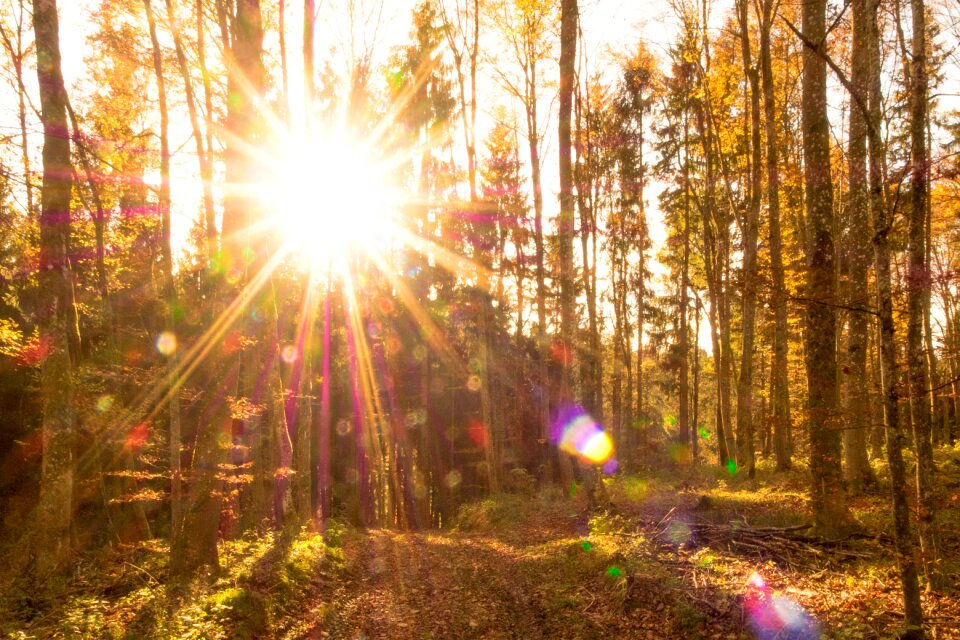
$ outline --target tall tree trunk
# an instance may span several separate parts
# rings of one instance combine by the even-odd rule
[[[907,497],[907,475],[902,453],[906,435],[900,421],[893,296],[890,273],[890,254],[888,237],[893,221],[888,208],[884,185],[886,177],[885,149],[878,131],[881,115],[882,98],[880,74],[880,41],[877,16],[880,0],[868,0],[863,9],[867,14],[869,25],[869,43],[870,67],[868,106],[868,146],[870,208],[874,231],[874,252],[879,319],[880,368],[887,446],[887,459],[890,470],[895,539],[907,630],[901,637],[920,640],[924,638],[922,605],[920,597],[916,551],[910,518],[910,509]]]
[[[206,31],[204,23],[203,0],[197,0],[196,7],[196,28],[198,63],[200,69],[204,93],[205,117],[205,138],[207,153],[201,167],[201,176],[203,183],[203,195],[207,267],[212,271],[217,260],[218,242],[215,213],[213,201],[213,164],[212,160],[214,119],[213,106],[212,84],[210,74],[206,62],[205,37]]]
[[[810,438],[811,493],[816,527],[821,531],[831,533],[845,530],[851,523],[841,476],[841,441],[838,420],[838,400],[835,308],[836,294],[833,228],[833,188],[830,171],[829,124],[827,109],[825,46],[826,24],[826,0],[805,0],[802,9],[802,28],[805,39],[818,48],[805,47],[803,52],[802,103],[802,120],[804,167],[804,193],[809,237],[807,263],[805,357],[808,385],[808,407]]]
[[[74,310],[72,275],[68,251],[71,229],[70,203],[73,186],[66,104],[67,96],[62,74],[57,7],[56,0],[33,0],[33,21],[44,140],[42,155],[43,176],[41,192],[39,289],[42,293],[38,306],[38,334],[48,351],[41,365],[40,377],[43,401],[41,481],[33,549],[37,572],[42,575],[59,567],[69,553],[73,503],[73,460],[74,426],[73,388],[70,336],[78,327],[70,325]]]
[[[703,0],[700,5],[701,9],[703,71],[700,80],[704,90],[697,121],[704,157],[705,189],[701,214],[703,229],[704,260],[710,306],[709,316],[714,360],[717,373],[717,413],[716,426],[719,464],[730,469],[733,465],[734,448],[732,438],[730,383],[730,341],[729,308],[724,292],[724,270],[729,254],[727,250],[729,230],[726,218],[718,205],[716,193],[716,163],[712,108],[709,88],[705,79],[710,78],[711,62],[709,31],[705,26],[708,21],[708,0]]]
[[[771,51],[771,31],[776,0],[764,0],[761,27],[760,51],[765,123],[769,249],[771,265],[772,289],[771,301],[775,316],[773,361],[772,366],[772,407],[775,457],[777,471],[785,471],[791,467],[791,454],[789,443],[790,410],[787,359],[789,331],[787,314],[785,278],[782,251],[779,191],[780,187],[779,146],[777,140],[775,89]]]
[[[575,345],[577,330],[573,251],[574,214],[573,171],[571,153],[571,121],[575,73],[578,9],[577,0],[561,0],[560,39],[559,127],[559,153],[560,207],[558,223],[560,295],[560,332],[563,345],[561,392],[561,402],[567,403],[573,400],[573,376]]]
[[[647,227],[644,197],[645,177],[645,167],[643,161],[644,130],[643,109],[641,108],[638,115],[637,136],[637,153],[638,165],[637,188],[638,223],[638,259],[636,280],[637,330],[636,377],[637,396],[636,401],[636,428],[642,430],[645,445],[648,426],[644,403],[643,361],[644,356],[643,347],[645,312],[645,295]],[[635,456],[635,451],[629,451],[627,456],[629,472],[629,463]],[[631,424],[628,428],[635,428]]]
[[[208,140],[205,148],[201,130],[193,82],[190,71],[191,67],[186,57],[178,22],[172,0],[165,0],[167,15],[174,43],[174,47],[183,84],[191,129],[198,160],[200,172],[203,183],[203,197],[204,219],[208,229],[208,244],[210,239],[209,232],[213,232],[213,246],[207,246],[208,260],[212,257],[215,251],[215,213],[212,187],[213,163],[212,141]],[[202,51],[203,43],[203,31],[202,22],[198,22],[198,46],[200,50],[201,69],[207,83],[205,57]],[[213,117],[209,112],[213,103],[207,102],[208,118]],[[208,129],[212,128],[208,121]]]
[[[158,103],[160,116],[161,178],[158,208],[161,220],[161,267],[164,279],[164,294],[167,306],[165,322],[167,332],[176,337],[176,312],[177,302],[173,272],[170,211],[171,199],[170,173],[169,122],[165,79],[163,71],[162,58],[151,1],[144,0],[152,48],[152,56],[158,91]],[[169,425],[169,460],[171,479],[171,536],[177,535],[182,517],[181,447],[180,396],[178,373],[178,360],[174,341],[174,350],[167,354],[167,370]]]
[[[845,249],[849,275],[849,305],[851,309],[847,339],[849,370],[847,421],[843,434],[846,479],[853,491],[858,492],[876,483],[867,453],[867,439],[870,422],[869,389],[867,369],[869,291],[867,273],[871,254],[870,241],[869,201],[867,178],[867,114],[855,105],[850,110],[848,153],[848,201],[847,210],[849,234]],[[869,33],[869,18],[865,9],[868,0],[854,0],[853,17],[853,41],[851,71],[852,87],[862,96],[868,95],[870,70]]]
[[[757,250],[762,189],[760,115],[760,92],[758,71],[752,64],[752,55],[749,34],[749,12],[746,0],[739,0],[737,4],[740,22],[741,44],[744,72],[749,81],[750,141],[750,175],[749,202],[742,221],[743,241],[742,340],[740,372],[737,383],[737,440],[739,469],[746,472],[749,478],[755,477],[755,458],[753,408],[753,366],[757,296]]]
[[[678,413],[679,433],[679,441],[684,446],[690,446],[689,401],[689,347],[688,312],[689,302],[688,298],[689,280],[690,238],[690,170],[688,113],[683,111],[683,192],[684,196],[683,211],[682,251],[679,298],[679,346],[680,352],[679,389],[679,409]]]
[[[694,353],[693,372],[694,380],[693,384],[692,419],[692,456],[694,463],[697,463],[699,456],[699,444],[700,440],[699,423],[699,404],[700,382],[700,356],[699,339],[701,307],[699,294],[695,291]]]
[[[907,352],[913,431],[917,454],[916,478],[919,519],[919,530],[924,573],[930,588],[939,588],[942,584],[940,543],[934,496],[934,466],[926,355],[924,351],[924,307],[930,282],[925,244],[927,207],[929,192],[927,165],[929,161],[926,143],[928,84],[925,4],[923,0],[911,0],[912,15],[911,78],[911,115],[910,122],[911,144],[911,213],[909,221],[909,257],[907,302],[908,306]]]
[[[581,232],[580,237],[583,260],[582,274],[586,300],[588,320],[588,341],[582,359],[581,373],[583,404],[591,414],[598,417],[602,413],[601,342],[598,320],[596,277],[597,239],[595,199],[592,197],[595,189],[595,178],[592,167],[594,152],[591,128],[584,123],[584,110],[589,114],[592,107],[584,97],[579,84],[575,96],[576,130],[575,159],[574,163],[577,189],[576,200]],[[630,447],[627,436],[622,446],[626,449]],[[589,84],[585,90],[589,96]],[[624,435],[629,436],[629,429]]]
[[[241,313],[263,285],[263,279],[255,277],[256,282],[247,282],[246,274],[248,266],[255,274],[265,261],[263,246],[251,254],[254,241],[249,234],[256,206],[246,187],[256,179],[255,159],[249,151],[257,145],[261,126],[258,112],[264,76],[261,54],[263,36],[259,0],[238,0],[232,22],[233,28],[232,46],[227,54],[228,80],[227,145],[225,155],[226,182],[233,187],[225,193],[222,229],[222,246],[219,263],[222,273],[215,286],[214,313],[219,314],[239,306]],[[171,574],[178,580],[185,580],[205,568],[219,570],[217,543],[222,498],[218,489],[218,467],[222,457],[219,441],[221,434],[233,433],[233,419],[228,395],[236,395],[241,361],[258,361],[262,359],[246,354],[242,358],[222,344],[208,356],[210,382],[195,447],[189,494],[180,534],[176,535],[171,550]],[[263,335],[254,350],[264,355]],[[268,355],[275,358],[274,342]],[[275,326],[275,318],[268,317],[268,324]],[[266,388],[272,387],[272,376]],[[247,264],[250,254],[255,257]]]
[[[546,295],[545,272],[545,245],[543,225],[543,203],[538,123],[536,71],[536,60],[530,60],[526,80],[525,104],[527,127],[527,135],[534,206],[534,232],[536,267],[537,337],[539,368],[539,380],[541,391],[538,404],[540,429],[539,440],[542,444],[541,457],[545,476],[552,476],[552,462],[553,453],[550,448],[549,403],[546,345]]]

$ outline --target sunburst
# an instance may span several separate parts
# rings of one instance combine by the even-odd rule
[[[287,134],[270,155],[261,189],[265,222],[279,234],[285,251],[310,269],[343,268],[348,256],[359,254],[368,256],[386,251],[395,226],[400,195],[390,164],[377,157],[374,146],[356,137],[327,130],[311,134]]]

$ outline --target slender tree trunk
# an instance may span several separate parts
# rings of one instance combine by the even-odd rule
[[[164,279],[164,295],[166,299],[166,331],[176,337],[176,317],[177,300],[173,272],[170,211],[171,199],[170,172],[169,119],[161,52],[151,0],[144,0],[152,48],[152,56],[158,91],[158,102],[160,115],[161,179],[158,205],[161,221],[161,267]],[[167,383],[170,387],[168,404],[169,418],[169,460],[171,479],[171,536],[175,536],[179,529],[182,515],[181,446],[180,399],[176,348],[167,355]]]
[[[191,67],[187,60],[172,0],[165,0],[167,15],[173,38],[175,51],[184,87],[190,125],[198,160],[201,177],[203,181],[203,197],[204,219],[208,228],[208,246],[210,242],[210,232],[213,232],[213,245],[207,247],[209,260],[214,254],[216,243],[215,215],[212,185],[212,141],[208,139],[206,148],[201,130],[192,78],[190,72]],[[200,51],[201,67],[205,83],[209,82],[206,71],[205,58],[203,51],[203,22],[198,20],[198,47]],[[208,118],[212,117],[209,112],[213,103],[208,101]]]
[[[847,210],[849,234],[845,249],[849,275],[849,304],[851,308],[847,341],[849,368],[847,423],[843,432],[845,459],[845,476],[852,490],[857,493],[876,484],[867,453],[867,439],[870,422],[869,389],[867,373],[868,325],[869,316],[866,310],[870,305],[867,273],[870,260],[870,238],[869,199],[867,177],[867,115],[855,105],[850,110],[848,153],[848,199]],[[865,8],[868,0],[855,0],[853,12],[853,41],[851,79],[854,89],[862,96],[868,95],[870,70],[869,33],[869,18]]]
[[[680,357],[679,384],[679,409],[678,413],[679,433],[679,441],[684,446],[690,446],[689,401],[689,365],[688,312],[689,302],[688,297],[689,281],[690,237],[690,183],[689,130],[686,110],[683,114],[683,191],[684,195],[683,212],[682,251],[679,298],[679,341]]]
[[[749,78],[750,146],[751,151],[749,201],[742,223],[743,235],[742,345],[740,370],[737,385],[737,428],[738,466],[741,471],[746,471],[749,478],[755,477],[755,456],[753,410],[753,366],[757,296],[757,250],[762,189],[760,115],[760,94],[758,70],[753,67],[749,31],[749,16],[747,0],[738,0],[738,11],[740,18],[741,48],[745,75]]]
[[[212,84],[206,61],[205,27],[203,13],[203,0],[197,0],[196,9],[196,28],[198,61],[204,90],[206,155],[200,167],[203,184],[204,220],[205,224],[206,256],[208,269],[214,272],[218,253],[218,240],[213,195],[213,134],[214,122]]]
[[[699,425],[699,405],[700,383],[700,356],[699,339],[701,307],[699,294],[695,290],[694,354],[693,372],[694,380],[693,386],[692,437],[692,454],[695,465],[699,458],[699,444],[700,440]]]
[[[23,69],[23,64],[26,54],[23,49],[23,24],[26,13],[23,2],[20,1],[16,32],[12,37],[0,23],[0,36],[14,65],[14,80],[17,88],[18,118],[21,142],[21,158],[26,196],[27,216],[32,220],[35,215],[33,197],[33,181],[30,158],[28,138],[26,101],[27,94],[24,82]]]
[[[560,294],[560,331],[563,344],[563,369],[561,385],[561,402],[567,403],[573,400],[574,392],[572,386],[577,328],[573,255],[574,212],[573,175],[571,152],[571,124],[576,55],[578,9],[577,0],[561,0],[559,113],[559,152],[560,206],[558,222]]]
[[[643,347],[645,312],[645,296],[647,228],[644,195],[645,182],[644,147],[645,137],[643,99],[641,94],[638,99],[641,106],[637,115],[637,147],[638,173],[637,178],[638,234],[638,259],[636,276],[637,332],[636,377],[637,396],[636,403],[636,424],[628,427],[642,430],[644,444],[646,444],[646,434],[649,426],[645,411],[644,396],[643,364],[644,354]],[[627,456],[632,456],[634,452],[630,451]]]
[[[718,205],[716,193],[716,158],[709,89],[705,80],[710,77],[711,61],[709,34],[708,29],[704,28],[702,37],[703,61],[703,73],[700,80],[704,87],[704,97],[697,118],[697,125],[700,135],[704,158],[705,188],[702,215],[704,260],[710,306],[709,316],[714,360],[717,374],[717,417],[716,424],[719,464],[731,469],[735,450],[732,441],[732,426],[730,412],[730,333],[728,307],[724,293],[724,268],[729,254],[725,249],[728,242],[729,229],[725,216]],[[701,4],[703,26],[707,24],[708,1],[704,0]]]
[[[913,432],[917,453],[917,470],[916,475],[920,539],[924,573],[930,588],[942,587],[941,553],[934,495],[934,467],[929,390],[929,383],[923,333],[924,307],[930,282],[925,244],[927,207],[929,192],[927,165],[929,161],[926,145],[927,103],[928,98],[926,25],[924,0],[911,0],[912,18],[911,83],[911,212],[909,220],[909,255],[907,303],[908,307],[907,348],[908,374],[910,383]]]
[[[591,196],[594,192],[593,157],[592,133],[590,127],[584,124],[584,111],[590,112],[592,105],[585,99],[578,86],[575,105],[577,141],[575,147],[575,172],[577,187],[577,210],[579,214],[581,250],[583,258],[582,274],[584,285],[588,318],[588,343],[586,347],[581,368],[581,379],[584,406],[591,414],[598,417],[602,411],[602,382],[600,373],[601,359],[600,333],[598,324],[596,274],[596,255],[597,237],[595,203]],[[622,447],[629,449],[628,437]],[[589,84],[585,90],[589,97]],[[629,436],[629,428],[625,435]]]
[[[68,555],[70,548],[70,528],[72,520],[74,463],[73,458],[74,432],[73,383],[69,335],[77,329],[70,326],[74,304],[71,267],[68,251],[71,229],[70,203],[73,185],[66,107],[67,96],[62,75],[56,0],[33,0],[33,20],[44,140],[42,155],[43,176],[41,189],[39,286],[42,296],[38,305],[38,334],[49,350],[41,365],[40,375],[43,404],[42,427],[42,458],[40,492],[36,515],[36,535],[33,548],[37,572],[42,575],[58,568]]]
[[[546,350],[546,295],[545,272],[545,246],[543,224],[543,205],[537,107],[536,62],[531,60],[527,71],[526,84],[526,103],[527,137],[529,152],[531,179],[534,203],[534,233],[536,264],[537,335],[539,367],[539,378],[541,389],[539,404],[540,440],[543,444],[542,457],[544,475],[548,477],[552,476],[551,461],[553,456],[550,448],[549,415],[550,408],[548,388]]]
[[[769,246],[773,289],[771,299],[775,317],[774,340],[774,352],[771,376],[773,392],[771,400],[773,417],[774,447],[777,471],[785,471],[791,467],[791,454],[789,440],[790,411],[787,356],[789,335],[780,215],[780,185],[779,146],[777,140],[775,88],[772,66],[770,37],[775,0],[764,0],[760,47],[765,123]]]
[[[331,469],[331,384],[332,336],[331,315],[332,277],[328,270],[323,307],[323,326],[322,349],[320,415],[318,446],[317,492],[318,508],[321,521],[321,528],[325,526],[331,514],[332,480]]]

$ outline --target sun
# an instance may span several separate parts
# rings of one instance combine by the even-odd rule
[[[399,198],[397,190],[392,185],[388,165],[377,157],[370,145],[348,136],[326,133],[322,135],[289,137],[279,145],[271,160],[263,196],[267,220],[280,236],[284,249],[309,268],[336,268],[352,256],[370,254],[384,250],[392,235]]]

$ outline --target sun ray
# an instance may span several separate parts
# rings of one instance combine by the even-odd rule
[[[154,384],[145,388],[138,397],[133,399],[124,415],[100,435],[104,439],[116,433],[124,432],[137,423],[151,424],[168,404],[173,394],[178,393],[188,382],[190,377],[211,354],[218,343],[236,323],[251,302],[261,291],[284,258],[283,252],[279,251],[271,256],[263,266],[237,294],[189,350],[179,360],[176,367],[162,375]],[[78,461],[78,470],[82,471],[95,462],[91,457],[97,448],[91,447],[85,457]]]
[[[410,313],[419,326],[422,335],[428,344],[441,358],[444,364],[454,372],[465,375],[466,369],[461,357],[456,352],[446,339],[444,333],[420,303],[403,278],[397,276],[381,256],[371,256],[371,259],[384,275],[399,300]]]

